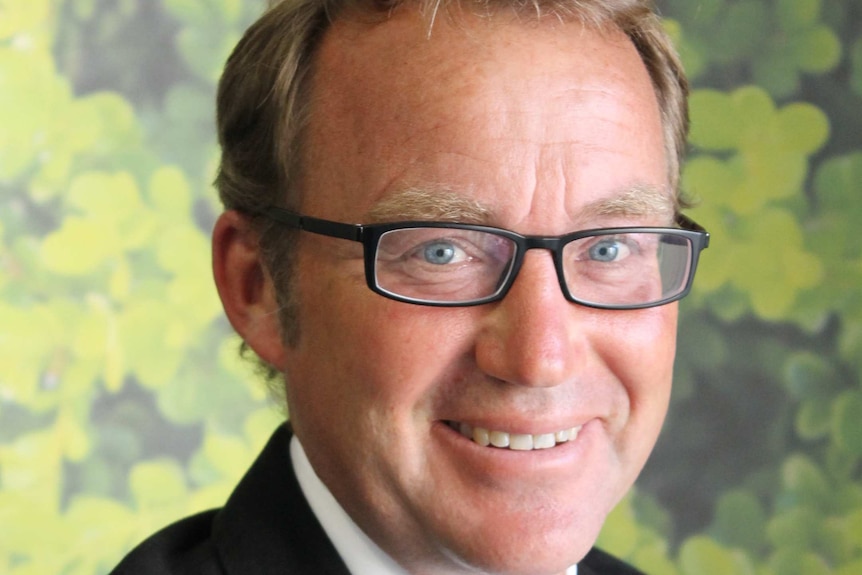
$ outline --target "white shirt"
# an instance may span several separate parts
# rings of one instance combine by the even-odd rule
[[[355,575],[410,575],[381,549],[355,524],[314,471],[297,437],[293,435],[290,445],[290,455],[299,485],[314,514],[350,572]],[[577,575],[577,564],[567,569],[565,575]]]

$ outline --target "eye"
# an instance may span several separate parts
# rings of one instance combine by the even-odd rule
[[[630,253],[630,248],[623,242],[617,239],[602,239],[590,246],[588,253],[591,260],[601,262],[615,262],[626,258]]]
[[[426,262],[437,265],[445,265],[463,259],[465,255],[461,249],[451,242],[439,241],[435,241],[425,245],[422,250],[422,254]]]

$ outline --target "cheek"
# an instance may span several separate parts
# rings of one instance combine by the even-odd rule
[[[628,399],[628,427],[637,427],[643,432],[645,441],[657,434],[666,414],[671,389],[676,343],[677,304],[670,305],[633,312],[630,317],[622,316],[617,329],[608,329],[607,333],[617,334],[603,341],[603,355],[609,368],[614,372],[624,389]]]
[[[457,310],[423,307],[389,301],[379,296],[373,295],[377,300],[373,310],[368,311],[367,320],[376,322],[363,336],[362,343],[350,351],[356,372],[360,372],[370,390],[375,394],[374,401],[388,405],[394,417],[415,415],[414,411],[429,409],[436,399],[454,381],[470,351],[469,331]]]
[[[621,319],[614,318],[613,326],[607,326],[605,333],[615,334],[602,340],[600,351],[608,368],[618,383],[621,402],[610,429],[615,455],[621,472],[614,489],[621,497],[636,479],[657,441],[669,404],[676,339],[676,304],[660,308],[642,310]]]
[[[675,355],[677,315],[675,303],[669,305],[632,312],[631,316],[623,316],[618,329],[610,330],[617,334],[614,346],[619,349],[616,360],[626,372],[633,371],[639,375],[632,378],[633,387],[654,387],[657,382],[665,383],[661,387],[669,387]]]
[[[338,278],[305,288],[301,308],[299,349],[303,359],[305,376],[316,370],[315,379],[329,379],[319,383],[325,387],[337,387],[349,392],[355,404],[364,404],[366,410],[390,410],[420,402],[456,357],[463,354],[464,348],[458,335],[459,314],[440,309],[417,306],[392,301],[370,291],[361,278]]]

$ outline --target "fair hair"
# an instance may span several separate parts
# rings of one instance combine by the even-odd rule
[[[293,266],[292,241],[295,232],[283,229],[257,214],[272,205],[296,209],[299,203],[297,184],[301,175],[300,149],[307,120],[308,95],[315,51],[332,22],[349,14],[383,19],[403,5],[417,6],[427,18],[430,33],[436,18],[455,17],[456,9],[482,16],[508,10],[521,17],[550,18],[577,22],[594,29],[617,29],[626,34],[637,50],[651,78],[659,106],[663,126],[668,177],[678,210],[680,201],[679,178],[688,133],[687,82],[680,61],[649,0],[270,0],[269,10],[247,30],[229,58],[217,90],[217,127],[222,156],[215,184],[225,208],[249,214],[259,235],[262,257],[276,288],[283,338],[288,345],[297,340],[296,305],[291,284]],[[271,381],[277,374],[263,366]]]

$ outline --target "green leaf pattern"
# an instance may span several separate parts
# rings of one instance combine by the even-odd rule
[[[138,541],[180,516],[221,504],[284,414],[271,405],[253,367],[237,356],[239,342],[224,319],[209,270],[209,233],[219,207],[211,187],[217,153],[212,126],[214,88],[226,55],[265,3],[236,0],[0,0],[0,574],[104,574]],[[683,302],[674,396],[665,433],[638,485],[609,516],[599,543],[654,575],[855,575],[862,572],[862,238],[862,13],[856,0],[668,0],[658,2],[693,81],[691,151],[683,175],[684,189],[699,201],[690,214],[713,233],[690,298]]]

